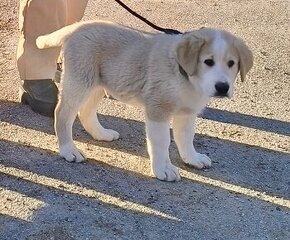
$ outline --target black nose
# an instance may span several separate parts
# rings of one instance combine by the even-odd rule
[[[215,84],[215,86],[217,93],[216,91],[216,96],[226,96],[229,89],[229,84],[227,83],[219,82]]]

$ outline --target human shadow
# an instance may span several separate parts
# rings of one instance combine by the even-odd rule
[[[170,153],[173,163],[187,171],[190,171],[227,182],[231,182],[237,184],[286,197],[290,197],[289,185],[290,185],[289,173],[290,163],[290,154],[250,145],[238,143],[233,141],[220,139],[203,135],[196,134],[194,144],[197,150],[210,156],[213,161],[213,167],[208,171],[201,171],[186,167],[181,161],[175,143],[172,141],[170,148]],[[95,141],[86,133],[77,120],[74,129],[74,139],[81,142],[98,146],[109,149],[113,149],[130,154],[147,158],[146,144],[144,127],[144,123],[138,121],[119,118],[111,116],[106,116],[99,114],[100,120],[104,126],[112,128],[120,132],[121,136],[119,140],[110,143]],[[8,105],[10,113],[1,115],[1,120],[10,123],[23,127],[45,132],[49,134],[53,134],[52,119],[36,115],[24,120],[17,113],[18,110],[11,111]]]
[[[242,126],[260,130],[268,132],[271,132],[287,136],[290,136],[290,123],[288,122],[272,119],[261,117],[254,116],[246,114],[235,112],[230,112],[225,110],[221,110],[207,107],[203,112],[201,116],[202,118],[207,119],[208,119],[219,122],[234,124]]]
[[[66,224],[78,224],[78,219],[82,219],[84,225],[84,231],[92,227],[102,228],[107,237],[116,235],[122,237],[130,231],[132,226],[128,229],[122,226],[122,222],[127,222],[123,219],[136,219],[132,222],[136,229],[135,233],[141,237],[142,233],[137,229],[142,222],[148,223],[153,222],[158,225],[167,224],[170,226],[175,226],[180,225],[181,220],[177,218],[175,213],[165,207],[161,204],[156,204],[160,199],[160,187],[165,187],[166,183],[157,181],[151,177],[107,164],[97,158],[93,159],[88,159],[85,163],[75,164],[70,164],[65,161],[60,160],[56,152],[6,140],[0,140],[0,147],[5,150],[0,154],[0,186],[10,190],[40,201],[46,204],[42,207],[36,210],[29,222],[41,222],[42,227],[54,221],[57,225]],[[32,224],[27,224],[23,223],[21,227],[27,234],[35,228]],[[16,148],[21,155],[12,155]],[[11,219],[10,222],[15,223],[16,219]],[[32,178],[26,177],[32,175]]]
[[[3,239],[7,239],[6,236],[13,237],[10,239],[17,239],[17,237],[18,237],[19,240],[21,236],[15,236],[11,236],[11,233],[20,225],[25,225],[29,224],[29,221],[24,220],[16,217],[11,216],[6,214],[0,213],[0,238]],[[11,224],[6,224],[9,223]]]
[[[209,184],[184,177],[181,182],[169,183],[156,180],[136,169],[133,171],[105,163],[97,155],[83,164],[69,163],[59,158],[57,152],[7,140],[0,140],[1,151],[0,156],[0,186],[45,203],[43,207],[36,209],[29,223],[19,223],[17,219],[6,219],[5,224],[16,224],[23,236],[30,236],[32,232],[34,239],[45,236],[68,236],[91,237],[92,229],[97,229],[100,235],[96,235],[95,239],[112,238],[133,238],[148,239],[152,236],[162,239],[163,235],[175,233],[187,240],[189,236],[198,237],[207,225],[210,219],[218,219],[222,211],[224,218],[220,220],[221,228],[211,230],[210,235],[204,234],[208,240],[213,233],[218,235],[224,226],[234,226],[244,233],[248,228],[242,225],[236,226],[241,220],[235,216],[237,205],[243,213],[243,219],[247,219],[247,224],[253,224],[259,222],[259,215],[264,212],[266,207],[270,211],[279,211],[277,217],[275,212],[271,212],[273,217],[266,220],[270,224],[275,224],[278,216],[286,214],[290,210],[282,208],[278,204],[277,210],[268,203],[255,199],[247,200],[250,196],[234,193]],[[279,178],[284,172],[274,172],[269,175],[270,168],[262,162],[260,171],[251,165],[252,170],[248,168],[251,161],[247,156],[266,155],[266,163],[271,160],[288,157],[289,155],[272,151],[263,150],[244,145],[205,136],[197,135],[197,149],[201,149],[215,159],[213,168],[208,171],[200,171],[189,168],[177,161],[178,155],[175,145],[171,145],[171,154],[174,162],[185,171],[231,183],[237,186],[242,185],[262,192],[267,191],[263,182],[269,183],[272,194],[285,197],[289,196],[285,187],[287,177]],[[134,122],[135,128],[144,127],[142,123]],[[289,172],[289,163],[283,171]],[[119,122],[118,117],[110,120]],[[227,237],[227,233],[223,232],[223,237]],[[6,233],[10,238],[13,233]],[[277,178],[274,182],[272,176]],[[133,160],[128,159],[128,164]],[[68,226],[73,226],[74,231]],[[161,234],[160,229],[164,229]]]

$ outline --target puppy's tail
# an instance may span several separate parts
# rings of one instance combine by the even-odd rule
[[[62,28],[56,31],[46,35],[40,36],[36,39],[36,44],[39,49],[42,49],[54,47],[61,47],[65,41],[80,25],[80,23],[76,23]]]

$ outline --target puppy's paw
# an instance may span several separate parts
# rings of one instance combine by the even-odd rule
[[[190,159],[186,159],[184,158],[182,159],[185,163],[198,169],[208,168],[211,167],[211,160],[208,156],[204,154],[197,153]]]
[[[65,145],[60,147],[60,156],[66,160],[66,161],[73,162],[81,162],[85,160],[85,156],[83,152],[82,151],[77,149],[74,145]]]
[[[118,132],[111,129],[102,129],[102,130],[98,132],[99,133],[94,136],[93,136],[96,140],[103,141],[111,141],[119,139],[120,134]]]
[[[178,181],[181,179],[178,168],[169,162],[166,162],[166,164],[152,165],[152,174],[157,178],[160,180],[165,181]]]

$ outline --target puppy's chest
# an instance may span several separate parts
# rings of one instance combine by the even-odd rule
[[[179,103],[176,108],[176,112],[179,114],[199,114],[204,108],[206,106],[208,102],[208,98],[190,97],[183,97]]]

